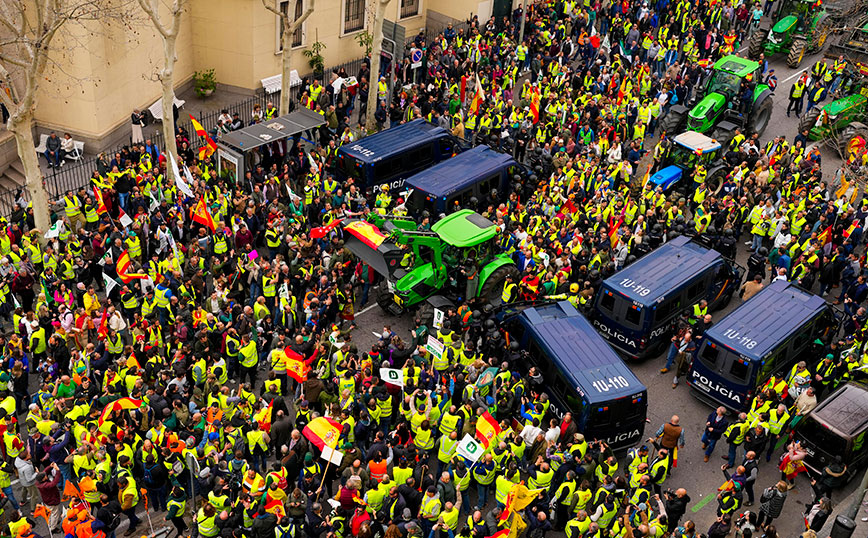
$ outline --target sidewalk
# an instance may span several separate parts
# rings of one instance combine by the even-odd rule
[[[855,538],[868,536],[868,504],[866,492],[860,491],[858,488],[845,498],[834,501],[834,511],[827,521],[825,526],[817,534],[819,538],[824,538],[829,537],[836,518],[841,515],[845,515],[850,509],[852,503],[858,499],[859,503],[859,508],[857,514],[854,519],[856,525],[852,536]],[[857,478],[862,478],[860,473]]]

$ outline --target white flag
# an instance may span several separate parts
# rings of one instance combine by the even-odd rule
[[[118,283],[112,278],[107,275],[103,272],[103,278],[106,291],[106,296],[109,296],[114,288],[118,286]]]
[[[462,440],[457,444],[456,450],[457,454],[475,463],[482,455],[485,451],[484,447],[467,433]]]
[[[384,368],[380,368],[380,376],[386,383],[394,385],[404,387],[404,380],[403,371],[400,369]]]
[[[182,193],[189,197],[194,197],[193,193],[181,175],[178,167],[177,160],[169,151],[169,155],[172,166],[174,178],[177,186]]]
[[[64,222],[61,220],[57,220],[49,229],[44,235],[44,238],[49,239],[59,237],[59,235],[62,231],[64,227]]]
[[[195,183],[195,181],[189,169],[185,163],[184,168],[184,172],[187,182],[191,185]]]
[[[134,221],[122,210],[124,209],[119,209],[119,222],[123,228],[127,228],[131,226]]]
[[[156,198],[153,191],[150,194],[151,201],[149,209],[150,212],[154,211],[156,207],[158,207],[160,203]]]

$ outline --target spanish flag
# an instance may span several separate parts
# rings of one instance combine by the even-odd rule
[[[845,238],[849,238],[850,236],[855,230],[858,226],[857,221],[853,221],[849,227],[843,231],[843,235]]]
[[[386,237],[377,227],[366,221],[359,220],[348,223],[343,228],[372,249],[377,249],[383,243]]]
[[[128,397],[124,397],[106,406],[98,421],[100,426],[112,412],[122,410],[136,409],[141,407],[143,400],[135,399]]]
[[[492,442],[501,431],[501,429],[499,425],[492,415],[487,411],[477,419],[476,436],[485,447],[488,448]]]
[[[476,83],[474,95],[469,108],[469,114],[478,115],[481,105],[484,100],[484,94],[482,86],[479,80],[478,73],[476,76]]]
[[[622,215],[617,222],[613,225],[609,233],[609,238],[612,249],[616,246],[619,237],[617,233],[624,220]]]
[[[824,246],[831,241],[832,231],[832,227],[830,224],[823,232],[818,235],[817,240]]]
[[[540,89],[537,87],[533,87],[531,90],[531,96],[530,111],[533,117],[533,123],[535,124],[539,122],[540,110],[540,102],[541,98],[540,93]]]
[[[283,350],[286,356],[286,367],[287,375],[300,383],[306,380],[310,369],[304,361],[303,357],[292,349],[288,347]]]
[[[213,218],[208,210],[203,197],[200,197],[199,201],[193,209],[193,214],[192,219],[193,221],[208,227],[212,232],[216,232],[216,225]]]
[[[148,278],[148,274],[138,273],[132,273],[128,272],[129,268],[131,264],[131,260],[127,250],[124,250],[122,254],[118,258],[116,265],[116,271],[119,277],[125,284],[130,282],[135,279],[144,279]]]
[[[200,160],[210,157],[217,148],[216,143],[213,141],[204,128],[191,114],[190,117],[192,125],[197,135],[206,139],[206,143],[200,150],[199,156]]]
[[[94,194],[96,203],[96,209],[97,213],[101,213],[108,212],[108,210],[106,206],[100,189],[93,185]]]
[[[317,417],[304,427],[303,434],[307,439],[321,450],[327,445],[332,448],[336,448],[342,429],[341,424],[331,418],[323,417]]]

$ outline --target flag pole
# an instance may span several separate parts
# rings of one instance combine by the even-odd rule
[[[316,497],[315,498],[315,502],[318,502],[318,498],[323,485],[324,485],[325,476],[329,469],[331,463],[330,458],[327,460],[327,464],[322,477],[320,485],[317,491]]]

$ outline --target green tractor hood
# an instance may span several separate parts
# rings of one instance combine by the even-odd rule
[[[722,111],[726,103],[726,97],[716,92],[707,95],[690,110],[688,117],[688,128],[693,131],[704,132],[712,127],[719,112]]]
[[[777,22],[772,28],[772,32],[777,33],[786,33],[796,24],[798,20],[796,16],[792,15],[788,15]]]

